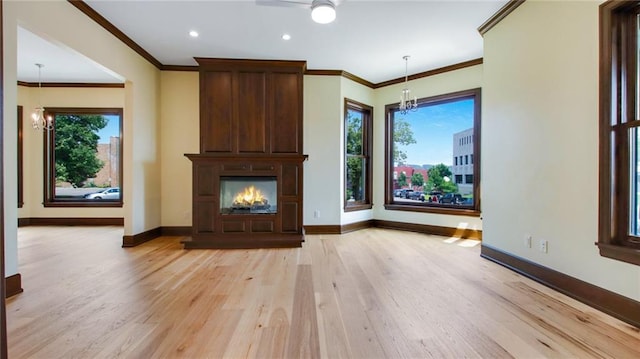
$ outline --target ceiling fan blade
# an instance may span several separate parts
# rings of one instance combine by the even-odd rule
[[[286,7],[300,7],[309,8],[311,5],[311,1],[299,0],[255,0],[257,5],[265,6]]]

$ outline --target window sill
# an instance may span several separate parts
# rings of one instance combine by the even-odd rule
[[[464,216],[480,217],[481,213],[480,211],[470,208],[456,208],[441,206],[421,206],[417,205],[395,204],[385,204],[385,210],[393,210],[406,211],[427,213],[442,214]]]
[[[43,205],[45,207],[74,207],[78,208],[87,207],[99,207],[103,208],[118,207],[123,207],[123,203],[120,201],[77,201],[79,202],[73,201],[57,201],[53,202],[44,202]]]
[[[636,265],[640,265],[640,249],[637,249],[620,245],[616,245],[603,243],[595,243],[599,247],[599,251],[601,256],[617,260]]]
[[[345,205],[344,210],[344,212],[350,212],[364,210],[368,210],[372,209],[373,205],[371,204],[353,204],[349,205]]]

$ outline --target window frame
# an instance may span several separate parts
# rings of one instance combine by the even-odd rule
[[[17,107],[17,208],[23,208],[24,204],[24,185],[23,180],[24,176],[23,157],[23,106],[19,105]]]
[[[44,207],[123,207],[123,154],[123,108],[64,108],[45,108],[46,115],[50,115],[55,119],[55,115],[74,114],[107,115],[115,115],[119,116],[119,155],[118,168],[120,179],[119,187],[120,191],[120,200],[97,200],[93,201],[89,200],[85,201],[55,199],[55,159],[54,155],[55,149],[55,120],[54,127],[51,131],[44,131],[43,140],[43,203]]]
[[[629,176],[630,165],[628,131],[633,128],[639,129],[640,119],[636,118],[637,107],[640,103],[637,96],[638,77],[638,16],[640,16],[640,2],[609,1],[600,5],[600,32],[599,141],[599,223],[597,244],[601,256],[633,264],[640,265],[640,242],[633,242],[632,238],[639,239],[629,234],[629,219],[631,202],[629,198],[631,187]],[[616,136],[612,142],[611,136]]]
[[[373,131],[373,107],[369,105],[344,97],[344,121],[343,152],[344,162],[343,171],[344,169],[343,190],[343,210],[347,212],[371,209],[373,207],[372,196],[373,179],[372,175]],[[353,156],[347,153],[347,115],[349,110],[354,110],[362,113],[363,140],[362,147],[362,155],[358,156],[364,159],[365,167],[364,171],[365,176],[364,187],[365,200],[361,201],[349,201],[346,197],[347,175],[348,177],[347,169],[348,157]]]
[[[475,160],[473,164],[474,177],[473,190],[473,205],[461,207],[437,203],[413,203],[395,202],[393,194],[393,118],[392,114],[399,109],[399,103],[390,104],[385,106],[385,191],[384,195],[385,201],[384,205],[386,210],[393,210],[442,214],[471,216],[479,217],[481,213],[480,188],[480,168],[481,158],[480,149],[481,127],[481,87],[417,99],[418,107],[424,106],[437,105],[473,98],[474,100],[474,114],[473,125],[474,131],[472,143]]]

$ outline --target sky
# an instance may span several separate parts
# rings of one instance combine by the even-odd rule
[[[97,133],[100,137],[98,143],[102,144],[105,143],[109,143],[110,136],[118,137],[120,132],[119,128],[120,126],[119,120],[119,116],[115,115],[105,115],[104,117],[108,119],[108,124],[101,130]]]
[[[464,100],[435,105],[419,107],[417,111],[403,115],[396,113],[394,118],[403,118],[410,124],[417,143],[406,146],[399,145],[399,149],[407,153],[407,164],[422,165],[426,164],[433,165],[443,163],[448,166],[452,165],[453,149],[453,134],[473,127],[474,99]]]

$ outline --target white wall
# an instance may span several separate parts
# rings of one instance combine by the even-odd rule
[[[384,209],[385,121],[384,107],[388,104],[398,103],[404,84],[399,84],[376,89],[376,100],[374,112],[374,203],[374,219],[457,228],[467,228],[477,230],[482,230],[482,220],[478,217],[448,215],[389,210]],[[418,98],[427,97],[482,87],[483,65],[477,65],[412,81],[408,85],[414,95]],[[481,121],[484,127],[484,116]],[[482,156],[484,162],[484,152]]]
[[[16,73],[17,43],[17,26],[19,25],[57,45],[67,48],[108,69],[126,79],[124,115],[124,166],[123,181],[125,190],[124,199],[125,235],[133,235],[160,226],[160,170],[158,136],[158,100],[159,72],[155,67],[66,1],[4,1],[3,5],[4,107],[4,154],[14,153],[16,146],[16,131],[17,81]],[[16,159],[6,155],[4,163],[5,203],[5,222],[6,276],[17,274],[17,209],[13,205],[16,201]]]
[[[482,152],[482,189],[484,225],[483,244],[502,250],[636,300],[640,300],[640,267],[601,257],[596,246],[598,218],[598,2],[529,1],[518,8],[484,36],[484,66]],[[538,242],[543,239],[549,241],[548,254],[538,251]],[[524,234],[533,235],[533,248],[524,247]]]
[[[23,105],[23,179],[24,207],[18,210],[19,218],[26,218],[45,217],[49,218],[64,217],[76,218],[87,217],[105,217],[120,218],[124,216],[123,208],[72,208],[44,207],[42,203],[44,198],[43,191],[43,130],[34,130],[31,126],[31,114],[34,108],[39,105],[39,89],[22,86],[18,86],[18,105]],[[124,107],[124,89],[120,88],[50,88],[46,87],[41,89],[41,100],[44,107],[57,107],[120,108]]]

